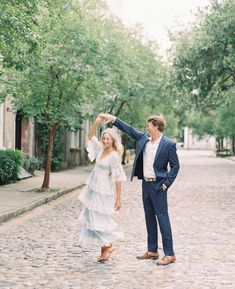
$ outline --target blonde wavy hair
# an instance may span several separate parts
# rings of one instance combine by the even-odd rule
[[[101,135],[101,140],[104,134],[109,134],[111,137],[113,141],[113,146],[115,150],[118,154],[121,157],[123,153],[123,146],[121,142],[121,139],[116,130],[112,128],[108,128],[104,130]]]

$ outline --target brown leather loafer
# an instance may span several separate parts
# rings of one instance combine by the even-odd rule
[[[140,256],[137,256],[137,259],[143,260],[144,259],[148,259],[157,260],[159,258],[159,254],[157,253],[151,252],[147,252],[142,255]]]
[[[175,256],[164,256],[158,263],[157,261],[157,265],[168,265],[175,262],[176,258]]]

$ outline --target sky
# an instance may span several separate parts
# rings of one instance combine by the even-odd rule
[[[141,23],[147,36],[151,39],[156,40],[159,44],[160,48],[160,52],[164,53],[165,50],[170,47],[169,39],[167,33],[167,28],[176,28],[177,22],[182,23],[185,25],[193,20],[193,16],[196,12],[198,7],[203,7],[207,6],[210,2],[210,0],[113,0],[112,2],[116,4],[116,9],[119,10],[119,16],[125,20],[128,24],[133,25],[136,23]]]

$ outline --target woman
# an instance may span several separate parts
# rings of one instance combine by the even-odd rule
[[[114,250],[113,243],[118,238],[122,237],[121,233],[115,231],[117,225],[113,218],[113,213],[121,208],[121,182],[127,179],[121,164],[122,146],[118,136],[115,130],[110,128],[105,129],[101,136],[101,142],[99,142],[95,135],[98,127],[102,120],[101,116],[98,116],[88,132],[88,142],[87,146],[88,156],[91,161],[96,160],[96,163],[94,168],[87,180],[85,190],[80,194],[79,198],[83,205],[83,208],[80,216],[83,226],[80,236],[80,240],[84,243],[91,241],[97,240],[100,242],[101,250],[101,254],[97,261],[102,262],[107,261]]]

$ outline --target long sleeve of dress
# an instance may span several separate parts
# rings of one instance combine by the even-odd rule
[[[91,162],[95,160],[98,154],[102,148],[102,146],[100,142],[99,141],[96,136],[94,136],[89,140],[88,141],[86,147],[86,149],[88,153],[88,157]]]

